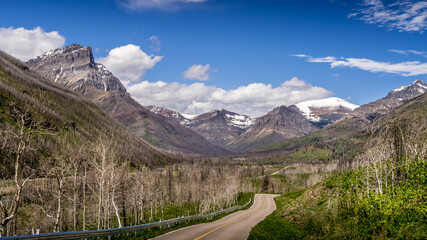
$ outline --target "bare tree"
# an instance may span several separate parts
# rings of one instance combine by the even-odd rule
[[[35,124],[33,120],[26,111],[20,112],[15,109],[14,112],[16,116],[18,127],[17,131],[15,132],[11,130],[4,132],[7,136],[8,142],[4,141],[1,148],[5,148],[10,143],[10,147],[14,156],[13,181],[14,188],[13,193],[9,196],[3,192],[3,189],[0,189],[0,224],[2,227],[2,236],[8,236],[8,223],[15,218],[21,203],[22,197],[22,192],[25,185],[32,175],[31,171],[28,173],[24,173],[25,166],[23,163],[23,157],[26,151],[31,150],[30,142],[34,135],[35,131]],[[3,197],[4,195],[9,197]]]

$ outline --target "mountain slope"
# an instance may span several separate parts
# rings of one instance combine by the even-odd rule
[[[251,149],[260,148],[269,145],[269,144],[283,140],[306,135],[314,131],[318,130],[318,128],[310,123],[301,113],[297,107],[293,106],[287,107],[281,106],[274,109],[266,115],[258,118],[252,127],[226,146],[234,151],[241,151]]]
[[[128,94],[118,78],[114,77],[102,64],[95,63],[91,48],[75,44],[61,49],[57,49],[30,60],[27,63],[31,69],[34,69],[50,79],[70,88],[80,92],[106,110],[113,118],[117,120],[137,135],[151,144],[164,149],[188,153],[207,154],[218,154],[225,153],[224,150],[208,142],[204,138],[178,123],[174,122],[152,113],[139,104]]]
[[[113,141],[120,150],[119,154],[122,158],[130,160],[135,164],[158,164],[169,158],[158,152],[138,138],[79,93],[52,82],[46,78],[31,70],[22,62],[0,51],[0,130],[10,130],[16,123],[17,114],[24,114],[32,121],[36,123],[40,130],[49,134],[37,136],[37,146],[44,151],[54,151],[59,148],[63,148],[58,139],[68,138],[67,144],[75,144],[81,146],[88,151],[92,143],[102,138]]]
[[[321,128],[333,123],[340,119],[344,116],[347,115],[359,106],[351,103],[345,100],[335,97],[330,98],[301,102],[295,105],[311,123]]]

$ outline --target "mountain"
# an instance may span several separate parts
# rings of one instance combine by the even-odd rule
[[[335,97],[330,98],[301,102],[295,105],[311,123],[315,125],[320,128],[324,127],[335,122],[340,119],[344,116],[350,113],[359,106],[351,103],[345,100]]]
[[[426,92],[427,90],[427,84],[420,80],[415,80],[411,85],[403,86],[389,92],[385,97],[375,101],[361,106],[354,111],[350,116],[355,117],[360,117],[365,119],[369,121],[372,121],[380,116],[384,115],[388,113],[395,108],[401,105],[407,101],[412,99]]]
[[[325,142],[342,139],[348,137],[349,139],[353,135],[365,129],[370,123],[379,119],[383,116],[387,115],[395,109],[412,100],[427,92],[427,86],[422,80],[417,80],[410,85],[403,86],[389,92],[387,96],[373,102],[363,105],[359,107],[336,122],[320,130],[299,138],[277,142],[264,147],[262,150],[293,149],[321,142]]]
[[[218,109],[198,116],[193,118],[186,126],[187,126],[194,131],[203,136],[209,141],[214,143],[220,146],[225,146],[231,141],[235,139],[248,129],[252,127],[254,123],[255,119],[251,118],[248,116],[239,114],[222,109]]]
[[[109,113],[112,117],[121,123],[133,132],[139,137],[145,140],[154,146],[164,149],[188,153],[205,154],[222,154],[226,151],[207,141],[201,136],[180,124],[157,115],[146,109],[134,100],[126,90],[119,80],[101,64],[95,62],[91,47],[84,47],[78,44],[74,44],[69,46],[51,51],[44,54],[27,62],[28,66],[55,82],[82,93],[87,97]]]
[[[122,158],[130,160],[134,164],[161,164],[168,159],[166,155],[159,152],[133,134],[113,119],[104,111],[98,107],[80,93],[69,89],[51,81],[38,73],[29,69],[27,65],[5,53],[0,50],[0,134],[15,130],[20,114],[26,117],[26,126],[30,126],[29,122],[35,122],[38,133],[32,144],[34,151],[29,156],[29,161],[42,158],[50,153],[59,151],[67,147],[78,148],[89,153],[94,143],[101,139],[112,141],[117,148],[121,150],[118,154]],[[4,167],[11,162],[0,163]]]
[[[306,135],[319,129],[317,127],[310,123],[297,107],[293,106],[285,107],[287,106],[281,106],[274,109],[264,116],[258,118],[253,126],[227,145],[228,148],[234,151],[242,151],[250,149],[254,149],[263,147],[275,142],[302,136]]]
[[[120,80],[114,77],[112,73],[108,71],[104,65],[95,62],[92,52],[91,47],[83,47],[77,44],[73,44],[64,48],[49,51],[38,57],[28,60],[27,65],[31,68],[42,73],[48,78],[53,80],[58,83],[69,88],[82,92],[88,89],[89,86],[93,87],[99,90],[106,92],[112,91],[122,93],[126,93],[125,87],[121,84]]]

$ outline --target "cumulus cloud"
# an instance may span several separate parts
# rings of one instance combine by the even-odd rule
[[[207,65],[193,65],[186,70],[182,75],[185,79],[202,81],[206,81],[210,79],[209,73],[210,69],[210,64],[205,64]]]
[[[339,67],[343,67],[358,68],[362,70],[373,72],[381,72],[385,73],[398,74],[404,76],[415,76],[420,75],[427,74],[427,63],[423,63],[419,61],[409,61],[397,63],[383,62],[373,60],[364,58],[337,58],[332,56],[317,58],[307,55],[306,60],[307,62],[322,63],[329,63],[332,68]]]
[[[116,0],[117,4],[121,7],[132,11],[145,10],[155,9],[167,11],[174,11],[187,7],[209,1],[207,0]]]
[[[362,5],[356,12],[349,15],[350,18],[354,17],[370,24],[375,24],[381,27],[385,27],[389,30],[395,30],[409,32],[424,32],[427,28],[427,1],[412,1],[404,0],[389,4],[385,4],[380,0],[364,0]]]
[[[151,105],[168,107],[187,114],[201,114],[212,110],[221,108],[255,117],[263,115],[280,105],[291,105],[302,101],[318,99],[329,97],[332,93],[324,88],[313,86],[294,76],[294,78],[284,82],[276,88],[269,84],[259,83],[254,83],[234,89],[226,90],[213,86],[207,86],[203,83],[195,83],[190,85],[177,83],[153,82],[144,81],[127,87],[128,92],[142,105]]]
[[[142,79],[140,78],[145,75],[147,69],[153,68],[156,64],[162,60],[163,56],[159,56],[149,55],[142,51],[140,47],[132,44],[128,44],[128,45],[115,48],[109,51],[109,54],[105,57],[97,59],[98,61],[106,66],[109,70],[123,81],[126,82],[138,82]]]
[[[26,61],[30,59],[40,55],[50,50],[58,48],[63,47],[65,43],[65,38],[58,33],[57,31],[45,32],[41,27],[37,27],[33,29],[17,28],[10,27],[8,28],[0,28],[0,49],[6,52],[23,61]]]

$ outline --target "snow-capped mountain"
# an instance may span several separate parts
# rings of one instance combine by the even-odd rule
[[[301,102],[295,105],[310,122],[319,127],[323,127],[332,123],[347,115],[359,106],[355,104],[349,102],[343,99],[335,97],[330,97],[332,98],[328,98],[317,100],[313,100]]]
[[[413,98],[426,92],[427,90],[427,84],[425,83],[421,80],[415,80],[411,85],[403,86],[400,87],[391,91],[387,96],[388,97],[399,98],[403,100],[408,100]]]
[[[371,121],[382,115],[389,113],[393,109],[414,98],[419,96],[427,91],[427,84],[420,80],[415,80],[411,85],[403,86],[397,88],[389,92],[387,96],[370,103],[363,105],[356,109],[350,114],[351,116],[362,117],[367,120]]]

